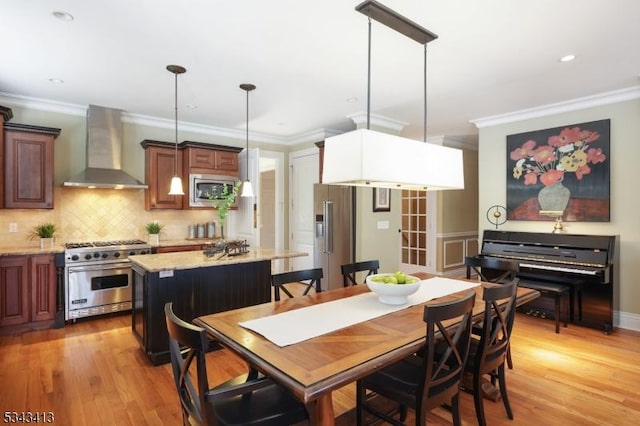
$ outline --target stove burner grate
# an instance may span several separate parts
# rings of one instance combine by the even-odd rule
[[[88,248],[93,247],[105,247],[126,246],[143,245],[147,245],[148,243],[142,240],[136,239],[131,239],[129,240],[121,240],[105,241],[85,242],[81,242],[65,243],[65,248],[68,249]]]

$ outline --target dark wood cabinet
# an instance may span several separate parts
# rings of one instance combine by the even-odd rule
[[[151,140],[142,140],[141,145],[145,150],[145,178],[148,188],[145,193],[145,210],[166,209],[189,209],[188,193],[189,189],[189,174],[197,174],[224,175],[228,176],[239,177],[238,164],[238,154],[242,148],[206,144],[199,142],[185,141],[179,144],[177,151],[174,143]],[[177,152],[177,175],[181,177],[185,195],[177,196],[168,194],[172,177],[176,174],[176,150]]]
[[[46,321],[53,321],[56,315],[57,305],[58,276],[53,254],[45,254],[41,255],[0,257],[0,326],[16,325]]]
[[[54,140],[60,134],[60,129],[11,123],[4,123],[4,175],[5,179],[4,190],[4,208],[30,208],[53,209],[54,152]]]
[[[10,120],[13,116],[12,110],[6,107],[0,106],[0,176],[4,176],[4,124]],[[0,208],[4,207],[4,185],[0,184]]]
[[[177,175],[182,177],[182,150],[176,150],[175,146],[171,146],[166,143],[159,143],[152,141],[144,140],[141,145],[145,148],[145,178],[148,189],[145,190],[145,210],[164,209],[182,209],[185,197],[184,195],[170,195],[168,194],[172,177],[176,174],[176,155],[178,156],[177,163]],[[187,190],[186,186],[188,183],[183,178],[183,190]]]
[[[29,279],[28,256],[8,256],[6,257],[0,257],[0,326],[17,325],[29,322]]]
[[[184,165],[185,175],[192,174],[226,175],[235,177],[239,176],[238,154],[243,148],[230,147],[217,145],[207,145],[196,142],[186,141],[181,144],[185,151],[184,160]]]
[[[269,302],[271,298],[270,276],[271,272],[271,260],[216,266],[166,272],[148,272],[133,264],[132,290],[133,294],[132,323],[132,332],[141,344],[146,355],[154,365],[169,362],[168,337],[164,315],[164,304],[172,301],[176,314],[188,322],[199,316]]]
[[[57,277],[53,254],[47,254],[43,255],[35,255],[30,257],[31,321],[35,321],[54,320],[56,312],[56,299]]]

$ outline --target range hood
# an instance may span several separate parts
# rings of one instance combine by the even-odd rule
[[[121,170],[122,133],[121,110],[93,105],[89,105],[87,114],[86,169],[64,183],[63,186],[94,188],[127,189],[145,189],[149,187]]]

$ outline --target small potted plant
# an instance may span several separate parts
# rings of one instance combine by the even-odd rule
[[[152,222],[145,225],[145,228],[148,234],[149,243],[156,246],[159,245],[159,235],[164,226],[157,222]]]
[[[54,246],[54,235],[56,231],[56,225],[52,223],[44,223],[35,226],[32,230],[30,235],[30,239],[40,238],[40,248],[42,249]]]

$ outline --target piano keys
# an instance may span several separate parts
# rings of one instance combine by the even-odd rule
[[[483,234],[482,247],[480,256],[507,259],[518,263],[520,268],[518,275],[522,280],[537,281],[570,285],[573,289],[572,293],[574,310],[571,314],[571,322],[581,325],[596,328],[608,333],[613,330],[613,303],[614,291],[618,292],[617,275],[616,269],[619,263],[618,236],[602,235],[557,234],[507,231],[485,230]]]

